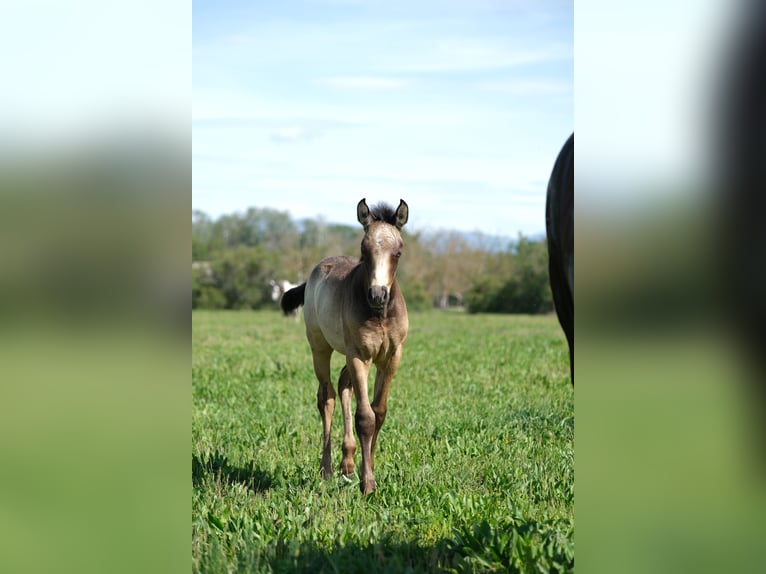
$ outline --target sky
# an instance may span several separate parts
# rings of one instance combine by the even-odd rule
[[[192,65],[193,207],[213,217],[261,206],[286,211],[295,219],[321,217],[328,222],[355,225],[357,201],[397,203],[403,198],[410,207],[409,230],[451,229],[509,236],[538,236],[545,231],[544,207],[547,181],[560,148],[574,128],[573,1],[542,0],[409,0],[341,0],[231,1],[193,1]]]

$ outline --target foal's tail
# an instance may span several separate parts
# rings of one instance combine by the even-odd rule
[[[304,299],[306,284],[305,282],[298,286],[285,292],[281,299],[280,305],[285,315],[287,315],[291,312],[296,310],[299,307],[304,304]]]

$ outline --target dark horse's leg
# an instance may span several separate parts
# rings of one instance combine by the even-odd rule
[[[574,385],[574,324],[573,297],[571,291],[560,286],[567,285],[566,273],[560,264],[560,260],[556,257],[551,259],[549,266],[550,281],[552,285],[556,285],[559,287],[552,290],[555,308],[561,327],[565,334],[569,348],[570,366],[570,376],[572,384]]]

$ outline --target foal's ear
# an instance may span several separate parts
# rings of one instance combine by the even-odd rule
[[[364,198],[357,204],[357,217],[360,224],[366,229],[367,227],[373,220],[372,216],[368,207],[366,203],[366,199]]]
[[[408,219],[408,211],[409,211],[407,203],[403,200],[400,199],[400,203],[396,211],[396,227],[401,230],[402,227],[407,223]]]

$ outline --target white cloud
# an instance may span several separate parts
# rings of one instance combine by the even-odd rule
[[[510,79],[506,80],[487,81],[479,83],[478,87],[483,90],[494,92],[498,92],[521,96],[547,96],[566,95],[571,96],[573,92],[573,83],[559,80],[518,80]]]
[[[278,129],[270,135],[270,140],[277,142],[286,142],[309,141],[318,137],[321,135],[319,131],[308,129],[303,126],[286,126]]]
[[[222,88],[207,90],[198,88],[194,90],[192,105],[192,121],[209,120],[217,120],[231,118],[253,118],[261,115],[264,108],[264,102],[254,94],[233,90],[227,90]]]
[[[404,88],[412,84],[411,80],[397,77],[377,76],[338,76],[336,77],[321,78],[320,83],[334,88],[361,90],[392,90]]]
[[[445,72],[495,70],[556,61],[573,60],[573,52],[571,44],[551,44],[539,47],[526,47],[513,45],[504,38],[486,38],[456,37],[443,40],[435,45],[422,45],[417,53],[406,54],[406,59],[401,59],[402,54],[396,54],[396,61],[386,61],[383,65],[399,72]]]

